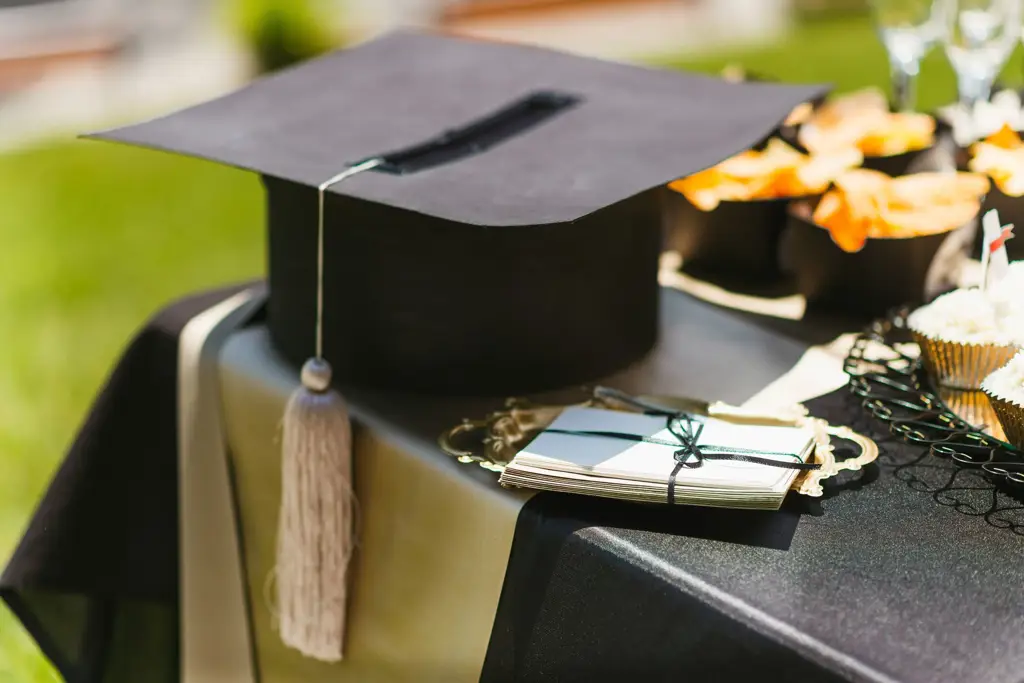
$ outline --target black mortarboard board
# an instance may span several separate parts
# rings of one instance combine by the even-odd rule
[[[316,187],[348,166],[375,157],[383,163],[332,188],[327,197],[325,355],[342,378],[358,383],[445,392],[499,393],[556,386],[595,378],[641,357],[655,341],[657,325],[657,259],[660,246],[660,188],[667,182],[710,166],[758,142],[798,104],[823,92],[821,87],[726,82],[714,78],[599,61],[541,49],[416,33],[395,33],[264,78],[231,95],[148,122],[102,133],[95,136],[200,157],[261,173],[268,191],[270,290],[268,322],[276,347],[297,363],[313,351],[316,242]]]

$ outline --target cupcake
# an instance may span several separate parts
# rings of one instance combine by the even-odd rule
[[[1024,331],[1019,324],[1020,318],[1016,310],[1009,310],[991,295],[979,289],[958,289],[939,297],[929,304],[917,309],[908,317],[907,324],[920,347],[924,364],[934,381],[941,387],[971,390],[979,389],[983,380],[997,369],[1005,365],[1024,344]]]
[[[1024,261],[1015,261],[1010,263],[1005,276],[1001,281],[992,286],[992,293],[995,298],[1009,307],[1016,309],[1024,309]]]
[[[997,314],[1002,320],[1002,326],[1008,330],[1020,330],[1024,325],[1024,261],[1011,262],[1004,278],[1000,282],[990,284],[987,293],[995,308]]]
[[[982,389],[987,396],[1001,424],[1008,441],[1016,447],[1024,449],[1024,351],[1014,356],[1007,364],[986,377],[982,384]]]

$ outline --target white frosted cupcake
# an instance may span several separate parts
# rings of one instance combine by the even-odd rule
[[[1015,261],[1010,264],[1005,278],[1000,282],[992,287],[991,295],[995,301],[1017,312],[1024,311],[1024,261]]]
[[[1024,348],[1024,261],[1017,261],[1010,264],[1009,269],[1004,279],[990,288],[989,295],[996,307],[996,313],[1000,320],[1001,326],[1021,348]]]
[[[1017,354],[1004,366],[990,374],[982,383],[982,389],[987,396],[999,420],[1008,441],[1018,448],[1024,448],[1024,352]]]
[[[977,390],[987,376],[1007,363],[1024,343],[1024,329],[1020,326],[1018,316],[980,289],[959,289],[941,296],[929,304],[914,311],[908,318],[908,326],[919,345],[926,368],[939,386],[960,389]]]

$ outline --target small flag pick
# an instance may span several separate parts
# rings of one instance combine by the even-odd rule
[[[1006,241],[1014,237],[1013,224],[1002,226],[997,211],[993,209],[987,212],[982,219],[983,236],[982,263],[982,289],[987,290],[990,284],[996,284],[1006,276],[1009,266],[1009,260],[1005,246]]]

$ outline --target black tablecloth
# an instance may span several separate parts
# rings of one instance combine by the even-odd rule
[[[35,513],[0,580],[0,595],[68,682],[177,681],[178,643],[177,371],[178,337],[187,322],[200,312],[246,287],[242,285],[203,293],[177,301],[153,316],[130,343],[97,399]]]
[[[829,484],[821,501],[791,497],[779,513],[652,507],[540,493],[520,513],[482,677],[482,681],[619,680],[922,681],[1018,681],[1024,679],[1024,608],[1020,504],[995,492],[985,480],[881,434],[844,389],[809,403],[812,413],[875,434],[883,450],[878,464]],[[177,335],[186,320],[231,292],[223,290],[180,302],[155,317],[126,351],[45,497],[0,582],[0,592],[68,680],[109,682],[177,679],[177,548],[175,394]],[[678,320],[700,325],[705,339],[727,332],[720,345],[693,350],[712,355],[697,372],[736,368],[721,381],[752,382],[761,369],[743,370],[752,345],[778,340],[772,352],[781,364],[795,362],[806,342],[670,292]],[[675,339],[696,339],[698,328]]]
[[[485,668],[486,681],[599,680],[612,676],[657,681],[819,681],[846,680],[943,682],[948,681],[1024,681],[1024,601],[1022,564],[1024,505],[997,491],[977,473],[960,470],[917,447],[896,440],[869,418],[845,388],[807,403],[813,414],[876,437],[882,451],[877,464],[826,483],[822,501],[791,495],[780,513],[684,508],[670,510],[545,494],[530,500],[520,517]]]

